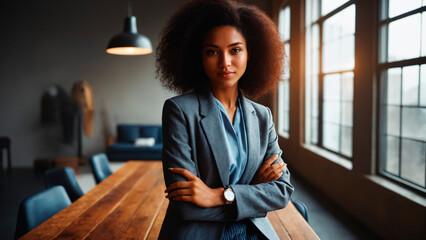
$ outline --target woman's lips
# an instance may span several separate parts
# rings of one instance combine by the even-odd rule
[[[233,72],[220,72],[218,75],[223,78],[228,78],[232,77],[235,73]]]

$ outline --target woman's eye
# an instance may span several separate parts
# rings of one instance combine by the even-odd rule
[[[234,54],[241,52],[240,51],[242,50],[239,48],[235,48],[230,51]]]
[[[212,49],[208,49],[207,51],[206,49],[206,54],[208,55],[212,55],[217,54],[217,51],[216,51]]]

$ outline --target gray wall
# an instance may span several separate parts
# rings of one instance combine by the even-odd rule
[[[0,11],[2,16],[1,27],[2,34],[1,40],[0,105],[0,136],[9,136],[12,140],[12,159],[14,167],[32,166],[34,158],[68,156],[76,156],[76,143],[72,146],[61,144],[54,128],[41,125],[40,115],[41,97],[47,87],[58,84],[70,93],[74,82],[86,79],[93,89],[95,104],[95,117],[94,134],[93,138],[83,137],[83,153],[86,157],[97,152],[104,151],[107,135],[115,135],[115,127],[117,123],[138,123],[161,124],[161,112],[163,101],[175,94],[164,89],[155,77],[155,54],[140,56],[122,56],[110,55],[105,52],[105,47],[112,36],[122,31],[124,19],[127,15],[126,1],[85,0],[63,1],[46,0],[42,1],[10,1],[3,3]],[[182,1],[155,0],[157,1],[133,1],[133,15],[137,16],[139,32],[150,38],[154,48],[157,46],[161,29],[172,12]]]
[[[155,53],[143,56],[122,56],[110,55],[105,52],[105,47],[112,36],[122,31],[124,18],[128,15],[126,1],[100,0],[84,0],[62,1],[48,0],[34,1],[2,1],[0,11],[1,18],[0,93],[0,136],[9,136],[12,141],[12,161],[14,167],[31,167],[35,158],[53,158],[63,156],[77,156],[76,142],[72,145],[61,144],[57,127],[48,127],[41,125],[41,97],[47,87],[58,84],[70,93],[75,81],[88,80],[94,93],[95,113],[94,136],[90,138],[83,136],[83,155],[88,156],[94,153],[105,151],[107,137],[115,134],[116,123],[136,123],[161,124],[161,111],[164,100],[176,94],[163,88],[155,76]],[[147,36],[155,48],[158,44],[160,32],[170,15],[185,0],[159,0],[141,1],[133,0],[133,13],[137,18],[139,32]],[[267,11],[268,1],[246,1],[258,4]]]

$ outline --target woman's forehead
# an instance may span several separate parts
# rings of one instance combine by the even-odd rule
[[[232,26],[219,26],[211,29],[207,34],[204,40],[203,45],[204,46],[208,45],[212,45],[220,47],[226,47],[236,43],[240,43],[244,45],[246,44],[246,41],[244,37],[237,28],[236,28]]]

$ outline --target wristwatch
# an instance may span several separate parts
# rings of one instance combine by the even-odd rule
[[[235,195],[232,189],[233,188],[227,187],[229,188],[226,188],[224,192],[225,204],[228,205],[232,204],[233,203],[235,199]]]

